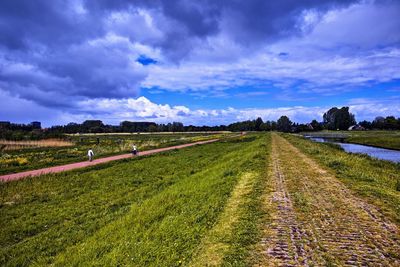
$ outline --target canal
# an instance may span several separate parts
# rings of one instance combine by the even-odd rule
[[[364,145],[355,144],[342,142],[336,139],[317,137],[308,136],[304,136],[304,137],[316,142],[327,142],[337,144],[341,146],[345,151],[349,153],[353,153],[366,154],[370,156],[378,159],[391,161],[396,163],[400,163],[400,151],[388,149],[380,148]]]

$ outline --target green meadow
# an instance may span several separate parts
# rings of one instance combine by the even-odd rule
[[[46,265],[61,266],[164,266],[197,265],[212,261],[228,265],[246,265],[250,247],[258,240],[258,227],[262,213],[261,200],[267,155],[269,150],[269,135],[251,135],[244,137],[232,138],[215,143],[162,153],[155,155],[109,163],[89,168],[57,174],[53,174],[0,184],[0,266],[42,266]]]

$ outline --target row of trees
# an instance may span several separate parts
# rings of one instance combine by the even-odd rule
[[[205,131],[276,131],[288,132],[319,131],[324,129],[333,130],[346,130],[351,126],[356,124],[355,116],[349,112],[349,107],[344,107],[340,108],[334,107],[324,113],[322,122],[314,120],[309,123],[303,124],[294,123],[286,116],[282,116],[276,121],[268,121],[264,122],[260,117],[254,120],[249,120],[233,123],[228,125],[210,126],[196,126],[192,125],[186,126],[179,122],[175,122],[166,124],[158,124],[154,122],[139,122],[123,121],[117,126],[104,124],[101,120],[88,120],[80,124],[76,123],[71,123],[61,126],[55,126],[42,130],[39,122],[33,122],[29,124],[15,124],[8,122],[0,122],[0,139],[10,139],[14,140],[27,139],[36,139],[56,137],[60,137],[66,133],[97,133],[140,132],[182,132]],[[360,122],[358,129],[373,129],[400,130],[400,118],[396,118],[392,116],[375,118],[372,122],[364,121]]]
[[[48,136],[42,131],[41,127],[41,123],[35,121],[28,124],[19,124],[13,123],[6,121],[0,121],[0,139],[13,140],[20,140],[24,139],[35,140],[54,137],[48,132]]]
[[[359,125],[368,130],[374,129],[387,130],[400,130],[400,118],[397,118],[397,119],[393,116],[388,116],[385,118],[381,116],[377,117],[371,122],[365,120],[360,122]]]

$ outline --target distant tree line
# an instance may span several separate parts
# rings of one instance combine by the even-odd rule
[[[360,122],[359,121],[359,125],[368,130],[376,129],[385,130],[400,130],[400,118],[397,118],[397,119],[393,116],[387,116],[386,118],[379,116],[378,116],[371,122],[365,120]]]
[[[209,131],[231,131],[235,132],[242,131],[270,131],[293,132],[316,131],[325,130],[348,130],[350,126],[355,126],[359,130],[400,130],[400,119],[393,116],[383,117],[377,117],[371,122],[363,120],[357,125],[354,115],[349,112],[349,107],[344,107],[340,108],[334,107],[324,113],[322,123],[315,120],[304,124],[294,123],[286,116],[282,116],[276,121],[263,121],[260,117],[254,120],[249,120],[233,123],[228,125],[210,126],[198,126],[190,125],[186,126],[180,122],[176,122],[164,124],[158,124],[154,122],[140,122],[124,121],[117,125],[106,125],[100,120],[87,120],[80,124],[76,123],[70,123],[66,125],[58,126],[42,129],[40,122],[33,122],[29,124],[18,124],[7,122],[0,122],[0,139],[16,140],[29,139],[37,139],[61,137],[65,134],[80,133],[95,133],[144,132],[186,132]]]
[[[49,132],[44,132],[41,127],[41,123],[36,121],[28,124],[19,124],[13,123],[6,121],[0,121],[0,139],[13,140],[22,140],[26,139],[31,140],[37,140],[47,138],[60,137],[60,135]]]

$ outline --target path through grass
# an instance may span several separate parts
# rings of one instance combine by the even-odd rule
[[[139,150],[142,151],[200,141],[223,138],[232,134],[170,134],[144,135],[132,134],[126,135],[110,134],[108,135],[89,135],[68,137],[68,142],[69,146],[35,147],[10,151],[2,150],[1,139],[0,142],[0,175],[38,169],[48,167],[83,161],[87,161],[87,152],[90,147],[95,152],[95,158],[100,158],[113,155],[129,153],[135,143]],[[50,143],[46,140],[40,141],[31,141],[38,142]]]
[[[336,176],[359,196],[378,207],[387,216],[400,225],[400,164],[375,159],[365,155],[347,153],[335,145],[323,143],[317,143],[292,135],[286,135],[284,137],[303,152],[318,161],[318,163],[327,168],[332,170]]]
[[[273,134],[272,149],[270,164],[270,181],[268,185],[273,191],[266,195],[265,207],[270,217],[264,225],[264,237],[260,245],[259,264],[263,266],[400,266],[400,233],[399,228],[381,213],[375,206],[371,205],[359,198],[332,174],[280,136]],[[301,141],[292,139],[293,143]]]

